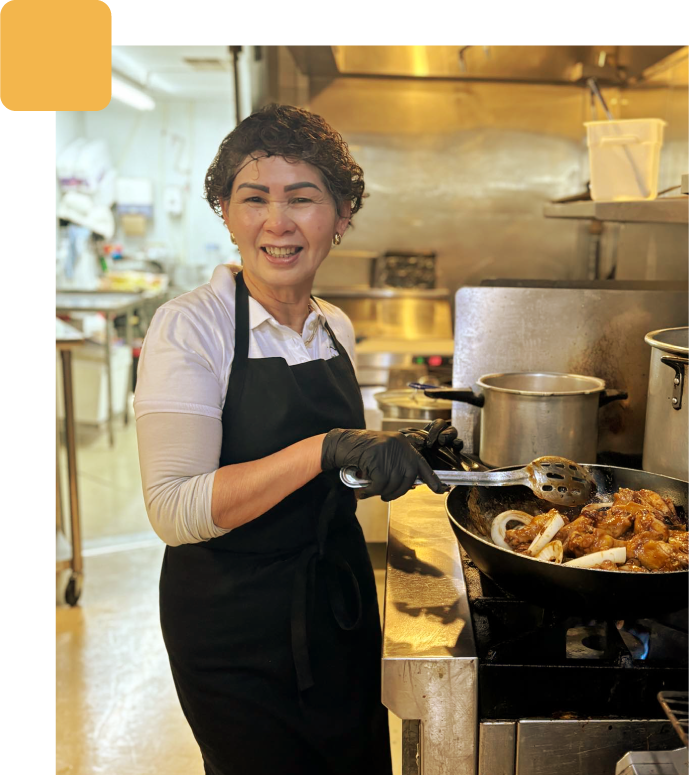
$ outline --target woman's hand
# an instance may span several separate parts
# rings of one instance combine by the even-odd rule
[[[413,428],[404,428],[398,431],[409,440],[417,450],[432,449],[439,447],[447,447],[458,453],[463,448],[463,441],[458,438],[458,432],[456,428],[452,426],[450,420],[442,419],[436,419],[426,425],[423,429]]]
[[[447,419],[436,419],[426,425],[423,429],[415,428],[404,428],[399,431],[414,447],[424,458],[434,470],[468,470],[460,454],[463,444],[462,440],[458,438],[458,432]]]
[[[395,432],[335,429],[326,434],[322,444],[321,463],[323,471],[353,465],[363,476],[371,480],[371,484],[360,492],[366,497],[380,494],[382,501],[391,501],[404,495],[413,485],[416,478],[420,478],[433,492],[441,493],[450,489],[440,481],[429,465],[402,434]]]

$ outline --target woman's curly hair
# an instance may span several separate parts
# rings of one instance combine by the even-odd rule
[[[351,217],[361,208],[364,195],[363,172],[351,156],[347,144],[340,135],[330,127],[322,117],[293,106],[270,104],[251,114],[223,139],[217,153],[206,174],[204,192],[205,198],[216,214],[222,216],[222,202],[230,198],[234,180],[247,158],[257,155],[280,156],[289,161],[307,162],[317,168],[335,202],[338,214],[342,216],[342,205],[346,202],[351,203]]]

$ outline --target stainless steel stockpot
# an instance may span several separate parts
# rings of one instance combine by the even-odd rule
[[[651,346],[648,395],[642,463],[643,470],[684,480],[688,479],[689,447],[687,396],[687,369],[689,349],[689,327],[682,327],[652,331],[645,336],[645,342]]]
[[[374,397],[383,414],[384,418],[418,420],[451,419],[452,405],[450,401],[439,398],[426,397],[422,391],[411,389],[397,389],[376,393]]]
[[[599,378],[581,375],[543,372],[521,372],[482,375],[477,382],[482,391],[476,395],[470,388],[425,390],[427,396],[463,401],[481,407],[480,440],[479,457],[489,467],[500,467],[525,464],[542,455],[558,455],[580,463],[595,463],[598,438],[598,407],[615,400],[627,398],[627,393],[616,390],[606,390],[605,382]]]

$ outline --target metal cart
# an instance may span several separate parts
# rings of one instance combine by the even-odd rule
[[[71,359],[72,349],[83,344],[84,338],[82,333],[60,320],[56,318],[56,346],[61,355],[65,422],[65,435],[69,488],[70,518],[70,531],[72,554],[71,559],[57,561],[57,571],[72,570],[65,592],[65,600],[71,606],[75,606],[81,596],[83,576],[83,565],[78,497],[74,411]],[[62,511],[61,484],[59,461],[59,447],[56,451],[56,533],[64,533],[64,524]]]
[[[108,416],[108,435],[110,446],[114,446],[114,429],[112,371],[112,343],[115,336],[114,323],[116,317],[125,316],[125,343],[131,354],[132,342],[131,315],[134,310],[143,310],[147,307],[156,308],[164,299],[163,293],[159,292],[82,291],[63,290],[56,292],[56,311],[59,315],[77,312],[99,312],[105,316],[107,325],[105,347],[107,378]],[[124,423],[128,423],[128,402],[125,400]]]

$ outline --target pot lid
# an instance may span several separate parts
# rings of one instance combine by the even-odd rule
[[[425,396],[423,391],[409,388],[407,389],[391,390],[375,394],[375,398],[380,407],[391,406],[408,409],[431,410],[446,410],[450,411],[452,408],[452,402],[444,399],[436,399]]]

